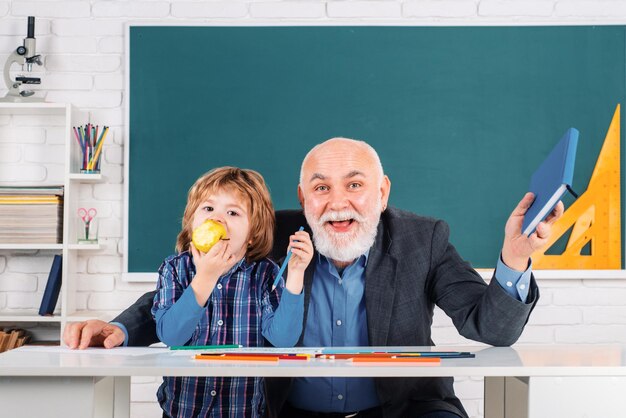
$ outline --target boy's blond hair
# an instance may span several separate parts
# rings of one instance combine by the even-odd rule
[[[187,202],[182,221],[182,229],[177,238],[176,251],[181,252],[189,250],[193,229],[192,225],[194,213],[198,207],[209,195],[218,191],[236,192],[246,205],[249,216],[250,233],[247,239],[250,243],[246,251],[246,258],[250,261],[257,261],[267,256],[272,251],[275,221],[275,215],[269,191],[263,178],[259,173],[253,170],[227,166],[213,169],[199,178],[189,190]]]

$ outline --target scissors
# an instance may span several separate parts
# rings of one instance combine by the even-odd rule
[[[90,224],[93,219],[97,214],[97,210],[94,208],[88,208],[90,209],[83,208],[79,208],[78,211],[78,215],[83,221],[85,225],[85,240],[89,240],[89,234]]]

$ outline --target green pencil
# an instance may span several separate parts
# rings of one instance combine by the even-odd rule
[[[171,350],[215,350],[224,349],[241,348],[244,346],[237,344],[227,344],[225,345],[220,345],[198,346],[172,346],[168,348]]]

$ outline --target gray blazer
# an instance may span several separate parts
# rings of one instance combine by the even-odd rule
[[[452,320],[459,333],[466,338],[498,346],[512,345],[519,337],[539,297],[536,281],[532,278],[527,302],[523,303],[511,298],[494,279],[489,285],[462,259],[448,240],[449,228],[445,222],[420,216],[391,207],[382,214],[375,243],[371,248],[365,273],[365,297],[369,343],[375,346],[429,346],[434,344],[430,336],[434,306],[439,306]],[[376,388],[386,417],[411,417],[435,410],[447,410],[463,416],[467,416],[460,402],[453,393],[453,378],[375,378]],[[129,333],[129,345],[145,345],[157,341],[154,323],[149,312],[155,292],[148,292],[113,321],[125,324]],[[278,260],[284,256],[289,236],[301,225],[308,225],[301,211],[278,211],[274,248],[271,258]],[[277,416],[288,396],[291,378],[267,378],[266,383],[266,396],[269,416]],[[311,263],[305,274],[305,299],[304,324],[306,325],[309,301],[315,265]]]

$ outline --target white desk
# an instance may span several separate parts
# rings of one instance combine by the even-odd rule
[[[342,360],[281,361],[277,363],[257,362],[214,362],[194,360],[190,351],[187,355],[176,355],[164,349],[154,349],[154,354],[133,355],[132,350],[119,348],[109,354],[50,351],[46,352],[14,350],[0,355],[0,404],[6,416],[70,417],[106,417],[125,418],[129,416],[130,376],[269,376],[418,377],[422,376],[485,377],[485,418],[552,417],[626,417],[626,368],[625,347],[616,345],[563,346],[518,346],[513,348],[447,347],[441,350],[475,352],[476,359],[443,359],[439,365],[427,365],[353,364]],[[405,349],[415,351],[429,350],[428,347],[411,347]]]

